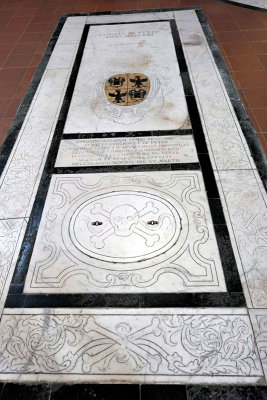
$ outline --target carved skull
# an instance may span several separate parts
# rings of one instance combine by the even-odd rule
[[[131,235],[133,229],[136,225],[138,223],[139,217],[138,212],[133,206],[127,205],[122,205],[113,209],[110,216],[110,221],[112,224],[114,228],[115,232],[116,235],[121,236],[127,236]]]

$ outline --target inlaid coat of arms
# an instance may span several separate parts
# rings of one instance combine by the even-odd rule
[[[152,74],[147,75],[139,72],[123,73],[119,73],[115,75],[105,76],[99,70],[97,82],[92,100],[92,108],[97,116],[102,119],[110,119],[117,123],[129,125],[140,121],[142,117],[147,115],[151,116],[156,115],[160,112],[164,104],[160,81],[158,77]]]
[[[140,73],[131,73],[133,74],[126,73],[112,76],[106,81],[105,88],[105,92],[109,100],[113,103],[117,105],[124,106],[131,106],[139,103],[143,101],[147,96],[150,90],[150,82],[149,78],[145,75]]]

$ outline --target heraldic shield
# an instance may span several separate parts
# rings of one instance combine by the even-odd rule
[[[147,96],[149,92],[150,88],[150,82],[149,78],[145,75],[140,73],[127,73],[111,76],[106,82],[105,87],[105,91],[106,95],[110,102],[117,105],[122,106],[130,106],[138,104],[142,102]]]

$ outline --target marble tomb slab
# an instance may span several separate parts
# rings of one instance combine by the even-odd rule
[[[202,176],[200,171],[182,171],[162,172],[53,175],[42,216],[24,289],[25,293],[48,293],[125,292],[215,292],[226,291],[223,272]]]
[[[118,165],[153,164],[197,163],[198,159],[193,138],[191,135],[173,136],[163,136],[123,138],[87,139],[70,139],[61,141],[55,167],[62,167]]]
[[[196,309],[175,308],[171,309],[58,309],[54,310],[38,309],[5,309],[0,326],[0,380],[9,381],[47,382],[128,383],[197,383],[230,384],[247,383],[254,384],[262,382],[263,373],[249,317],[245,309],[205,308]]]
[[[266,193],[261,191],[259,186],[263,184],[256,179],[256,172],[252,170],[251,171],[243,170],[241,171],[220,171],[219,175],[230,216],[231,223],[234,231],[235,237],[243,268],[244,279],[245,279],[251,299],[252,306],[256,308],[267,308],[267,239],[266,235],[267,217],[267,200]]]
[[[181,78],[169,21],[156,22],[95,26],[90,27],[65,126],[64,133],[115,132],[132,131],[186,129],[191,127]],[[146,96],[142,102],[134,105],[126,105],[128,96],[133,92],[133,96]],[[110,83],[109,91],[113,97],[114,101],[110,101],[105,88]],[[124,74],[132,74],[129,80]],[[113,80],[120,77],[120,81]]]

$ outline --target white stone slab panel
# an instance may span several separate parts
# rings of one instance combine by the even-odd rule
[[[64,131],[66,133],[106,132],[160,130],[177,129],[191,126],[188,121],[188,112],[169,22],[151,22],[143,23],[96,26],[91,26],[89,32],[72,99]],[[120,104],[110,101],[105,92],[105,84],[110,77],[126,73],[146,75],[150,82],[150,89],[146,98],[140,103],[128,106],[122,106],[123,100]]]
[[[75,16],[73,17],[68,17],[65,22],[58,39],[56,44],[70,43],[75,44],[79,44],[83,31],[85,23],[86,23],[86,17],[84,16]]]
[[[267,377],[267,309],[251,309],[250,308],[249,313],[251,320],[258,349],[258,350],[262,364],[263,369],[265,376],[266,379]]]
[[[50,58],[46,68],[47,70],[50,69],[68,69],[72,68],[73,63],[78,49],[78,43],[75,44],[71,43],[57,43]]]
[[[173,19],[174,15],[174,11],[163,11],[161,12],[148,12],[124,14],[125,13],[114,15],[91,15],[87,17],[86,24],[97,24],[118,23],[122,23],[141,22],[167,20]]]
[[[193,137],[189,135],[177,136],[171,136],[133,137],[118,138],[62,140],[59,149],[55,167],[62,167],[89,166],[112,165],[123,165],[185,163],[197,163],[198,159],[194,142]]]
[[[13,274],[20,248],[20,247],[27,225],[24,219],[11,219],[7,220],[0,220],[0,316],[5,303],[6,297]]]
[[[240,278],[245,279],[251,298],[252,306],[256,308],[267,308],[267,240],[266,236],[267,216],[267,206],[266,193],[261,192],[258,181],[255,176],[255,171],[242,170],[244,171],[220,171],[219,174],[232,225],[244,272],[244,276]]]
[[[232,223],[230,217],[228,206],[225,199],[224,194],[219,175],[216,170],[214,173],[221,202],[225,219],[231,242],[231,244],[234,254],[237,267],[245,298],[247,307],[252,308],[252,303],[250,293],[248,287],[246,278],[242,262],[240,255],[239,248],[238,248]]]
[[[255,168],[254,162],[251,156],[245,139],[226,90],[201,26],[194,10],[189,11],[180,11],[174,13],[177,26],[180,35],[187,64],[198,107],[210,155],[215,169],[222,170]]]
[[[202,176],[200,171],[157,172],[98,174],[82,174],[54,175],[51,182],[24,288],[26,293],[76,293],[99,292],[103,293],[182,292],[217,292],[226,291],[223,272]]]
[[[0,201],[1,205],[0,218],[13,218],[29,216],[32,204],[40,179],[42,171],[49,148],[56,123],[56,119],[58,115],[70,74],[71,71],[64,69],[46,71],[32,102],[30,109],[26,117],[16,142],[7,163],[0,180]]]
[[[203,309],[142,309],[59,309],[53,310],[43,309],[5,309],[0,326],[0,380],[5,381],[65,382],[146,383],[168,383],[185,384],[191,383],[208,384],[263,383],[263,373],[257,350],[249,317],[245,309],[225,309],[221,308]]]

